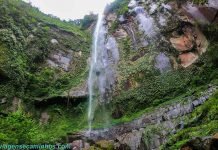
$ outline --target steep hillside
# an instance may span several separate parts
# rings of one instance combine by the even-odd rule
[[[20,0],[0,0],[0,88],[0,112],[1,116],[0,125],[0,143],[12,143],[14,144],[42,142],[52,140],[56,141],[61,135],[66,135],[67,131],[61,132],[77,121],[72,119],[78,113],[74,112],[70,117],[66,116],[71,114],[70,110],[66,110],[65,106],[70,107],[73,102],[72,96],[81,96],[76,93],[70,93],[71,89],[83,87],[85,81],[88,73],[87,62],[90,52],[91,39],[89,34],[73,24],[59,20],[60,19],[41,13],[39,10]],[[52,119],[52,123],[45,127],[42,125],[47,123]],[[48,115],[47,110],[50,109],[51,114]],[[52,136],[53,133],[58,135]],[[58,119],[60,116],[63,119]],[[53,115],[57,117],[50,117]]]

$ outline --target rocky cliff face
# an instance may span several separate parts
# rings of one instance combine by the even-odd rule
[[[116,86],[114,90],[112,101],[112,117],[111,121],[119,124],[108,128],[94,130],[90,136],[85,132],[68,136],[68,143],[73,141],[72,146],[88,149],[95,147],[102,149],[122,149],[141,150],[164,149],[178,149],[192,137],[207,135],[198,133],[194,135],[197,129],[207,125],[212,129],[208,130],[208,135],[214,135],[217,129],[216,123],[218,119],[205,120],[204,118],[209,114],[201,110],[212,102],[211,97],[217,92],[216,87],[215,75],[207,81],[202,78],[210,74],[216,70],[208,60],[210,59],[209,52],[217,50],[211,48],[210,43],[217,43],[209,36],[212,34],[211,30],[217,34],[217,11],[216,4],[210,1],[201,5],[197,2],[196,3],[173,1],[169,1],[159,2],[150,0],[146,1],[133,0],[120,2],[122,7],[118,7],[113,10],[114,5],[112,3],[112,9],[107,12],[105,18],[110,36],[114,36],[119,46],[120,58],[117,71],[118,73]],[[200,119],[195,114],[199,110],[206,114]],[[205,92],[197,88],[202,86],[205,87]],[[209,112],[215,109],[208,105]],[[207,72],[207,68],[213,68],[211,72]],[[194,123],[196,118],[197,121],[204,120],[200,123]],[[203,92],[199,96],[196,95],[199,91]],[[185,135],[180,134],[189,134],[186,132],[193,132],[193,134]],[[205,83],[197,83],[203,79]],[[189,143],[182,147],[184,149]],[[115,4],[119,5],[118,0]],[[210,101],[205,104],[206,100]],[[215,112],[212,116],[216,116]],[[190,146],[192,150],[194,146]]]
[[[161,98],[160,95],[165,96],[168,92],[172,91],[176,92],[186,87],[188,83],[192,80],[191,74],[194,74],[193,70],[198,67],[199,63],[207,56],[206,52],[210,49],[209,44],[211,39],[206,30],[217,25],[217,10],[212,3],[202,5],[192,4],[189,2],[179,2],[173,1],[169,2],[143,1],[131,1],[127,4],[129,9],[126,13],[118,15],[115,13],[108,13],[106,20],[108,24],[110,33],[116,38],[119,44],[121,59],[118,70],[119,74],[118,79],[118,83],[115,94],[115,104],[125,106],[125,102],[128,98],[137,100],[146,103],[146,99],[150,99],[150,101]],[[124,94],[123,89],[129,91],[128,96]],[[178,83],[171,86],[169,82]],[[141,94],[137,93],[141,90]],[[168,77],[172,79],[165,79]]]

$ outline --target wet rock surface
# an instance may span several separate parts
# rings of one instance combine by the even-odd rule
[[[106,140],[111,142],[116,149],[121,149],[124,147],[127,149],[136,150],[138,149],[143,150],[147,147],[149,149],[158,149],[159,146],[167,141],[167,135],[177,132],[179,129],[183,128],[184,124],[182,121],[175,121],[176,118],[184,116],[190,113],[197,107],[201,105],[216,91],[216,87],[212,86],[206,91],[198,98],[192,100],[188,98],[187,102],[174,104],[164,107],[159,108],[148,114],[145,114],[139,118],[129,123],[126,123],[109,128],[100,130],[94,130],[90,132],[82,132],[78,134],[74,135],[69,135],[68,142],[75,141],[72,139],[81,139],[85,141],[93,141],[90,143],[94,144],[99,141]],[[143,138],[142,138],[145,133],[146,127],[152,125],[156,124],[163,127],[162,131],[158,132],[160,134],[152,135],[152,139],[150,140],[150,144],[146,145],[142,142]]]

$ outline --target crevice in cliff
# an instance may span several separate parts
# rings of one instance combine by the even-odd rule
[[[58,97],[54,97],[42,100],[43,101],[34,101],[34,104],[36,108],[46,108],[52,105],[58,105],[67,106],[67,108],[72,107],[70,106],[75,107],[76,107],[81,103],[85,102],[88,100],[85,98],[76,98],[66,97],[56,96]]]

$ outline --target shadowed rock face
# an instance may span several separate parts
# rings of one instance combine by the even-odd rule
[[[181,150],[217,150],[218,148],[218,141],[217,134],[215,135],[212,137],[211,137],[195,138],[189,141],[185,144],[182,146]]]
[[[201,14],[210,22],[208,23],[213,23],[214,19],[215,21],[216,15],[218,10],[214,8],[208,7],[199,7],[198,9]]]
[[[204,24],[208,24],[210,23],[208,17],[205,17],[201,12],[198,7],[195,6],[191,4],[187,4],[184,6],[182,7],[184,8],[186,12],[188,12],[193,19],[200,23]]]

